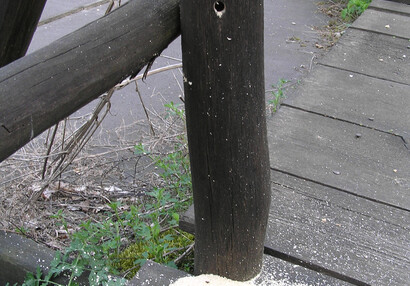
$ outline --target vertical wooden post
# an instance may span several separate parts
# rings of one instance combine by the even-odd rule
[[[4,66],[13,61],[25,55],[34,33],[46,2],[46,0],[0,0],[0,67]]]
[[[195,249],[195,274],[210,273],[242,281],[253,278],[260,272],[270,200],[269,173],[269,163],[265,116],[263,26],[263,0],[181,0],[181,23],[184,81],[188,137],[194,195],[196,244]]]

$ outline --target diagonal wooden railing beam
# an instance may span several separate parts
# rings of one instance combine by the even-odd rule
[[[129,2],[107,15],[33,53],[11,63],[0,69],[0,163],[39,134],[99,96],[125,78],[138,72],[148,63],[162,52],[180,33],[179,0],[140,0]]]

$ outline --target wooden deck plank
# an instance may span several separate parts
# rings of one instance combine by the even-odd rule
[[[312,285],[319,286],[352,286],[353,284],[346,282],[312,270],[299,266],[269,255],[263,255],[263,267],[260,275],[254,282],[255,285],[272,286],[277,286],[280,282],[284,285],[289,285],[308,286]]]
[[[410,85],[410,66],[409,62],[410,56],[409,41],[404,39],[392,37],[376,33],[362,31],[355,29],[349,29],[337,44],[320,62],[321,65],[331,66],[346,70],[368,75],[374,77]]]
[[[275,282],[283,282],[284,285],[305,285],[326,286],[330,285],[334,286],[353,285],[351,283],[326,275],[314,270],[283,260],[283,257],[277,258],[266,253],[263,258],[263,266],[261,275],[255,280],[256,285],[262,285],[266,286],[278,284]],[[189,209],[180,217],[180,228],[185,231],[194,234],[195,225],[194,212],[194,205],[191,205]],[[264,243],[271,248],[272,242]],[[142,277],[145,277],[146,275],[141,276],[143,274],[138,274]],[[265,250],[268,249],[265,245]]]
[[[281,282],[285,285],[305,285],[326,286],[330,285],[335,286],[352,286],[352,284],[314,271],[290,263],[268,255],[263,255],[263,266],[262,271],[254,281],[255,285],[274,286]],[[180,278],[189,277],[193,276],[189,274],[151,261],[147,261],[136,274],[134,278],[127,283],[127,286],[159,286],[169,286]]]
[[[361,282],[365,285],[406,285],[410,280],[410,240],[409,234],[410,228],[410,213],[399,209],[374,202],[311,182],[277,172],[272,172],[272,202],[267,234],[266,246],[272,249],[318,266],[341,274]]]
[[[405,5],[401,3],[391,2],[393,1],[377,0],[373,0],[368,8],[372,9],[376,9],[389,11],[398,13],[402,14],[406,14],[410,15],[410,5]],[[401,0],[404,1],[409,1],[407,0]]]
[[[319,115],[283,106],[276,115],[268,121],[268,137],[270,152],[270,163],[272,168],[327,185],[351,193],[405,209],[410,210],[410,198],[409,194],[410,184],[410,153],[401,137]]]
[[[350,122],[376,129],[397,134],[406,138],[410,138],[410,90],[409,86],[365,76],[355,73],[345,71],[330,67],[323,66],[314,70],[308,77],[304,78],[294,91],[290,94],[289,98],[283,104],[322,114]]]
[[[264,265],[264,272],[273,274],[271,281],[284,279],[293,283],[304,283],[308,285],[349,285],[348,281],[356,285],[405,285],[410,278],[408,270],[410,266],[410,213],[406,211],[362,198],[276,171],[271,171],[272,197],[270,216],[265,244],[266,253],[276,255],[281,259],[268,258],[265,254]],[[304,265],[312,270],[281,260],[282,258]],[[183,217],[190,216],[189,222],[193,224],[193,213],[192,208],[189,214]],[[345,281],[330,277],[331,274]],[[320,272],[328,274],[323,277]],[[192,224],[190,229],[195,228]]]
[[[368,9],[353,23],[352,27],[355,28],[371,31],[389,35],[399,37],[406,39],[410,39],[410,15],[391,14],[391,12],[378,10]]]

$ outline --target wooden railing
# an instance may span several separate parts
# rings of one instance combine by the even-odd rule
[[[179,15],[179,0],[164,0],[152,1],[144,0],[142,1],[131,1],[107,15],[33,53],[15,61],[0,69],[0,161],[2,161],[36,136],[99,96],[122,80],[131,75],[136,75],[143,67],[157,56],[180,34]]]
[[[265,114],[263,60],[263,0],[181,0],[139,0],[129,2],[113,12],[62,38],[44,48],[15,61],[0,69],[0,161],[5,159],[36,136],[100,95],[126,77],[134,75],[154,59],[182,32],[183,66],[188,138],[194,195],[195,213],[195,270],[197,274],[206,273],[216,274],[236,280],[248,280],[261,271],[264,238],[270,201],[269,166]]]

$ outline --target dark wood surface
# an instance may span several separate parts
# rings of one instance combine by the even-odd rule
[[[293,276],[306,278],[295,282],[326,285],[407,285],[410,280],[410,152],[405,140],[409,133],[408,106],[410,78],[408,28],[409,6],[380,0],[373,0],[371,7],[348,31],[318,67],[292,93],[292,97],[268,123],[272,172],[268,170],[266,140],[262,106],[263,76],[259,87],[261,54],[259,33],[252,30],[252,59],[240,54],[241,61],[234,60],[245,37],[223,33],[233,28],[223,22],[231,8],[220,18],[215,18],[211,27],[184,20],[190,42],[185,41],[185,47],[190,46],[194,52],[184,54],[195,63],[208,51],[210,61],[184,67],[187,105],[188,126],[191,131],[190,148],[198,151],[191,161],[198,172],[193,177],[194,188],[203,190],[203,197],[196,194],[195,203],[201,205],[197,213],[196,230],[208,235],[209,243],[201,249],[208,268],[218,254],[223,264],[236,267],[247,259],[248,267],[243,273],[255,273],[261,260],[261,234],[266,226],[263,213],[271,203],[264,251],[272,257],[265,256],[264,264],[268,273],[279,272],[275,280],[294,268]],[[5,158],[36,135],[96,97],[123,78],[138,71],[179,34],[179,12],[177,0],[132,2],[101,19],[33,54],[16,61],[0,70],[0,160]],[[256,13],[252,22],[260,18],[256,7],[239,7],[234,14],[239,15],[245,11]],[[255,246],[243,257],[238,257],[251,239]],[[217,240],[229,233],[228,250],[215,247],[228,241]],[[192,21],[201,20],[207,7],[190,16]],[[202,73],[214,78],[209,82],[199,82]],[[210,227],[207,218],[224,223]],[[269,176],[272,183],[272,199],[268,198]],[[193,2],[187,0],[188,13],[194,11]],[[235,84],[238,74],[243,74],[242,85]],[[223,228],[237,221],[242,221],[232,229]],[[232,184],[221,184],[228,178]],[[237,255],[226,258],[226,252]],[[154,32],[162,37],[151,37]],[[216,41],[222,45],[215,49]],[[229,1],[227,7],[235,7]]]
[[[54,42],[48,46],[24,57],[0,69],[0,162],[6,158],[43,131],[52,126],[78,109],[99,96],[126,77],[137,73],[145,65],[162,52],[180,33],[179,18],[179,0],[162,0],[153,2],[146,0],[141,1],[130,1],[106,16],[89,24],[82,28]]]
[[[247,280],[257,275],[262,267],[263,245],[270,200],[269,177],[269,161],[266,131],[264,85],[263,0],[245,1],[231,0],[215,2],[184,0],[181,3],[181,22],[185,100],[188,138],[195,206],[195,270],[196,274],[209,273],[221,275],[236,280]]]
[[[0,0],[0,61],[0,67],[4,66],[13,61],[25,55],[34,33],[46,2],[46,0]]]
[[[39,244],[32,239],[16,233],[6,232],[0,229],[0,285],[20,285],[24,282],[28,272],[36,273],[38,267],[43,273],[47,273],[55,256],[55,251],[43,244]],[[68,285],[70,278],[68,275],[62,275],[51,280],[57,284],[53,285]],[[88,285],[89,283],[88,277],[90,272],[86,271],[75,280],[78,285]]]
[[[406,13],[408,6],[391,2],[374,0],[370,8],[339,41],[330,53],[323,58],[313,72],[292,88],[284,91],[288,98],[278,112],[268,120],[272,191],[272,198],[265,247],[265,253],[302,267],[325,274],[354,285],[409,285],[410,277],[410,153],[409,147],[410,117],[410,66],[408,62],[408,34]],[[382,31],[388,23],[391,27],[389,31]],[[401,23],[404,27],[397,27],[395,23]],[[306,285],[318,285],[313,282]]]

